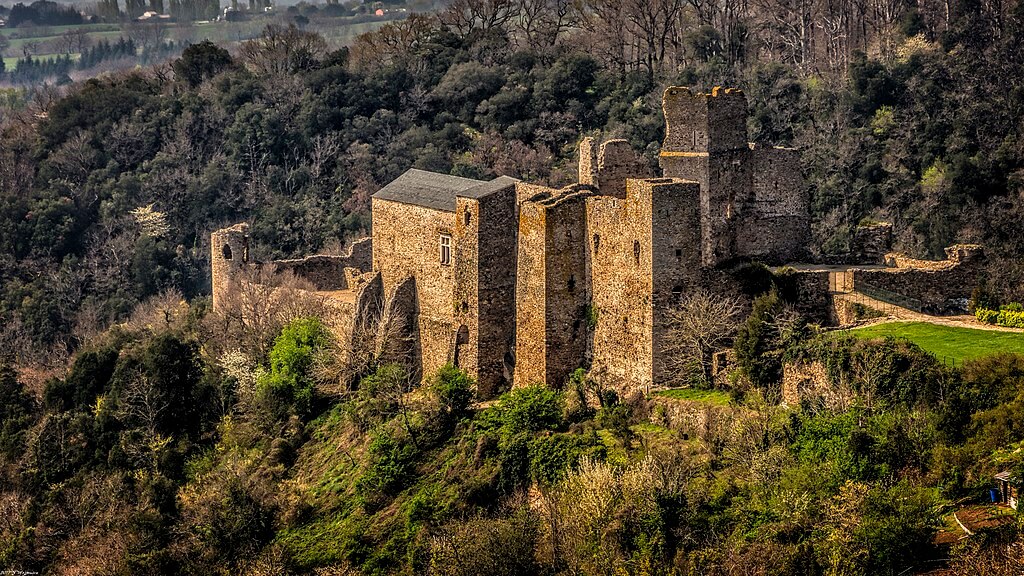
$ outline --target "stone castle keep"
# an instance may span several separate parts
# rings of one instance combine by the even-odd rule
[[[581,141],[578,183],[558,190],[502,177],[486,182],[411,169],[372,197],[372,237],[356,241],[348,254],[257,264],[278,272],[289,271],[309,282],[351,326],[385,316],[403,318],[418,375],[428,375],[450,361],[477,377],[481,397],[491,396],[506,388],[540,382],[560,387],[577,367],[588,366],[592,376],[619,390],[644,390],[664,379],[664,311],[687,292],[722,286],[723,269],[736,262],[754,260],[770,264],[805,261],[810,238],[809,201],[796,150],[763,147],[747,143],[747,105],[742,91],[716,88],[710,95],[671,86],[663,96],[666,136],[660,152],[661,178],[635,178],[645,170],[625,140]],[[257,265],[249,259],[247,225],[241,224],[212,233],[213,306],[225,306],[225,295],[242,270]],[[801,294],[816,305],[828,297],[828,272],[808,270],[798,273]]]

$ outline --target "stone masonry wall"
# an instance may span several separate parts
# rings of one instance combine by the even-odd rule
[[[747,109],[745,97],[741,90],[715,88],[710,94],[696,93],[684,87],[668,87],[663,95],[663,108],[666,124],[666,135],[662,150],[679,153],[700,153],[726,151],[747,147],[747,134],[746,125]]]
[[[627,180],[627,197],[621,199],[599,195],[587,199],[588,240],[592,305],[597,320],[593,330],[593,375],[623,393],[647,390],[661,379],[664,329],[662,310],[674,304],[683,292],[694,289],[699,283],[700,266],[698,184],[670,179]]]
[[[811,362],[787,363],[783,366],[782,397],[784,403],[791,406],[799,406],[802,401],[820,400],[823,395],[827,396],[827,391],[832,387],[825,366],[816,360]]]
[[[457,248],[452,246],[452,265],[440,264],[439,241],[441,233],[452,235],[454,244],[455,213],[377,199],[372,202],[373,232],[373,269],[381,274],[385,292],[389,292],[399,283],[411,276],[416,278],[416,325],[422,362],[422,374],[427,377],[453,358],[456,329],[454,322],[455,305],[454,298],[454,284]]]
[[[701,190],[703,265],[711,267],[732,259],[741,254],[737,243],[743,225],[749,222],[753,214],[753,192],[754,166],[749,148],[743,148],[712,153],[708,161],[709,174],[707,188]]]
[[[587,244],[590,263],[591,307],[594,320],[591,375],[603,384],[620,390],[640,388],[650,384],[652,377],[652,293],[651,216],[648,190],[642,190],[635,180],[629,180],[626,199],[606,196],[595,196],[587,200]],[[642,201],[646,191],[647,202]]]
[[[858,226],[854,229],[851,248],[851,256],[855,262],[861,263],[878,264],[882,263],[886,254],[890,251],[892,243],[892,223],[879,223],[870,225]]]
[[[810,235],[810,218],[808,210],[808,193],[801,171],[798,151],[791,149],[755,147],[752,152],[753,160],[752,178],[753,194],[751,204],[745,207],[742,222],[737,231],[737,254],[771,264],[777,264],[805,260],[809,254],[807,246]]]
[[[803,270],[789,272],[785,277],[787,281],[791,282],[796,293],[796,300],[795,307],[798,312],[809,319],[822,325],[830,325],[833,320],[830,311],[832,304],[830,272],[826,270]]]
[[[515,184],[510,184],[504,188],[478,199],[459,198],[457,202],[456,233],[459,239],[456,263],[456,321],[466,328],[467,343],[459,343],[459,364],[477,377],[479,395],[490,398],[511,383],[512,351],[514,345],[517,238],[517,213]]]
[[[516,295],[516,327],[514,385],[518,387],[545,381],[546,367],[545,319],[546,297],[545,293],[546,241],[546,208],[540,204],[533,202],[524,202],[519,209],[519,218],[517,252]],[[523,194],[524,185],[517,185],[517,192]],[[528,191],[536,193],[536,189]]]
[[[965,312],[963,304],[980,281],[985,269],[985,256],[979,247],[972,245],[949,247],[946,253],[951,257],[945,262],[929,262],[927,266],[912,262],[904,261],[914,267],[874,269],[858,269],[854,271],[854,283],[857,290],[872,294],[872,290],[881,290],[920,301],[925,312],[936,313]]]
[[[585,240],[586,198],[592,193],[579,187],[570,187],[523,203],[519,210],[519,232],[516,299],[516,335],[515,386],[521,386],[543,381],[552,386],[562,386],[572,371],[584,363],[587,347],[586,311],[589,300],[587,281],[587,249]]]
[[[666,137],[659,157],[664,176],[695,181],[701,184],[702,264],[711,268],[737,257],[747,257],[771,263],[778,263],[803,259],[807,252],[809,233],[808,195],[801,173],[798,152],[794,150],[756,147],[747,143],[747,109],[745,96],[738,90],[716,88],[709,94],[695,93],[682,87],[670,87],[665,91],[663,103],[666,122]]]
[[[355,241],[345,255],[315,255],[299,259],[278,260],[267,263],[273,271],[278,273],[290,272],[308,281],[318,290],[341,290],[350,289],[345,272],[345,268],[355,268],[362,272],[369,272],[372,268],[372,238],[363,238]]]
[[[653,292],[652,357],[652,381],[655,386],[666,381],[665,351],[666,347],[666,310],[676,305],[680,298],[701,286],[700,214],[698,201],[700,190],[696,183],[663,179],[636,181],[637,186],[649,200],[651,206],[652,228],[652,286]]]

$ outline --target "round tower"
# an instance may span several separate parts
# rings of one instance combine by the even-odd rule
[[[244,269],[249,260],[249,227],[247,223],[241,223],[233,226],[215,231],[211,235],[211,271],[213,306],[215,310],[219,309],[226,293],[238,273]]]

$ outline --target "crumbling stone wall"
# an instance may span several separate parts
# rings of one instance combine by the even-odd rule
[[[854,230],[851,248],[851,256],[854,262],[866,264],[880,264],[884,262],[885,255],[890,252],[892,243],[892,223],[877,223],[875,224],[857,226]]]
[[[605,141],[599,144],[595,138],[588,137],[581,140],[579,147],[579,184],[592,187],[602,195],[626,198],[626,179],[631,178],[640,178],[647,175],[647,171],[627,141],[623,139],[614,139]]]
[[[826,368],[821,362],[815,361],[807,362],[789,362],[783,365],[782,398],[784,403],[791,406],[798,406],[803,401],[819,401],[829,396],[832,386]]]
[[[715,87],[710,94],[696,93],[684,87],[668,87],[663,95],[663,107],[666,124],[666,134],[662,152],[693,153],[702,153],[728,151],[747,147],[747,132],[746,125],[747,109],[744,93],[736,89]],[[662,159],[672,156],[663,154]]]
[[[825,325],[831,324],[833,319],[830,313],[832,303],[830,271],[824,270],[797,270],[789,269],[781,271],[785,282],[789,283],[794,291],[795,309],[801,314],[812,321]]]
[[[599,147],[596,139],[592,137],[586,137],[580,140],[578,151],[578,184],[587,185],[596,187],[598,184],[598,159]]]
[[[278,260],[267,263],[273,271],[279,273],[290,272],[308,281],[318,290],[344,290],[349,289],[345,268],[353,268],[362,272],[369,272],[372,268],[372,239],[367,237],[354,241],[345,255],[315,255],[297,259]]]

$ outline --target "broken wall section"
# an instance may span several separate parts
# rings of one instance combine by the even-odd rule
[[[315,255],[297,259],[289,259],[272,261],[265,264],[271,272],[280,273],[291,272],[296,276],[308,281],[318,290],[329,291],[350,289],[349,280],[352,274],[346,274],[345,269],[350,268],[366,273],[372,271],[372,238],[363,238],[353,242],[345,255]]]

